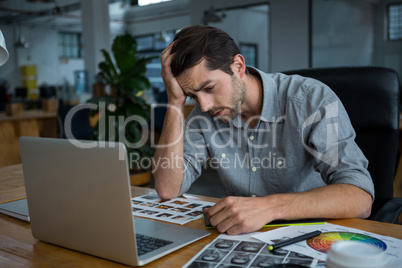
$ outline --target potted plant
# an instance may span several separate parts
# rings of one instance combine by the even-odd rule
[[[98,74],[105,84],[109,85],[111,90],[111,94],[104,96],[91,98],[88,102],[97,104],[98,110],[91,110],[91,117],[99,115],[99,119],[93,128],[93,138],[98,140],[113,141],[120,141],[125,143],[128,154],[127,156],[130,164],[131,181],[132,185],[137,185],[144,184],[150,180],[150,164],[153,151],[147,142],[139,146],[132,146],[132,144],[138,144],[144,137],[144,127],[148,127],[150,119],[150,108],[143,96],[143,91],[150,89],[150,83],[145,75],[146,71],[146,64],[152,61],[156,57],[139,57],[137,54],[137,44],[135,39],[129,33],[115,37],[112,46],[113,61],[109,52],[103,49],[101,51],[104,57],[104,61],[100,62],[98,66],[100,70]],[[103,122],[106,129],[99,131],[99,123],[102,116]],[[144,169],[146,169],[145,177],[137,178],[139,173],[143,173]],[[133,116],[142,120],[130,120]],[[99,107],[106,107],[106,109],[99,110]],[[147,158],[148,161],[142,161]]]

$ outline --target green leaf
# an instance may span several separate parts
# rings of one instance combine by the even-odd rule
[[[108,72],[112,78],[112,81],[115,83],[117,83],[119,75],[111,58],[109,53],[104,49],[101,49],[101,54],[102,52],[103,56],[105,59],[104,64],[105,62],[105,68],[109,69]]]
[[[105,107],[111,104],[115,104],[116,109],[111,111],[107,109],[103,111],[107,130],[103,135],[106,140],[110,138],[109,128],[109,124],[114,120],[113,128],[115,132],[115,140],[119,141],[119,132],[125,136],[128,142],[133,143],[140,141],[143,134],[141,125],[135,120],[127,123],[125,127],[119,125],[119,118],[124,118],[125,120],[132,115],[136,115],[142,117],[146,122],[150,122],[150,107],[145,101],[143,91],[150,89],[150,83],[146,76],[147,64],[158,56],[146,57],[137,57],[137,44],[133,36],[126,34],[115,37],[113,42],[111,51],[113,56],[113,61],[110,54],[105,50],[101,50],[105,60],[99,63],[99,74],[109,86],[116,90],[116,95],[90,99],[88,102],[97,104],[101,101],[105,102]],[[146,143],[140,148],[127,148],[129,152],[135,152],[140,154],[140,157],[147,157],[152,156],[153,150]],[[95,139],[99,139],[99,123],[94,127],[93,136]],[[94,114],[99,113],[99,111],[90,111]]]
[[[135,90],[135,94],[139,91],[141,91],[148,90],[150,86],[150,83],[148,79],[144,76],[140,75],[136,75],[129,80],[128,79],[126,87],[127,86]]]
[[[106,62],[102,62],[100,63],[99,63],[98,67],[100,70],[100,72],[98,74],[104,79],[106,83],[110,84],[114,84],[114,79],[110,69]]]
[[[115,38],[112,46],[112,50],[116,61],[116,65],[117,65],[121,73],[126,72],[134,67],[137,59],[136,58],[137,43],[133,36],[129,34],[121,35]]]

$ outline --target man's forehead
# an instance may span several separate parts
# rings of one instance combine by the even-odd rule
[[[230,76],[230,75],[226,73],[219,69],[214,70],[210,70],[206,67],[204,59],[197,65],[191,68],[186,70],[176,78],[179,84],[183,90],[187,93],[196,92],[201,90],[205,87],[212,83],[216,83],[222,79],[225,75]]]
[[[186,91],[190,91],[195,92],[199,91],[210,83],[211,83],[214,78],[212,77],[210,72],[196,68],[194,69],[192,68],[185,71],[177,77],[177,80],[182,89]]]
[[[195,80],[188,72],[188,70],[186,70],[176,78],[179,84],[183,89],[190,90],[195,87]]]
[[[180,85],[185,92],[197,92],[201,90],[213,81],[207,78],[206,79],[206,80],[200,82],[196,82],[195,80],[190,79],[189,78],[187,82],[180,83],[182,82],[178,81]]]

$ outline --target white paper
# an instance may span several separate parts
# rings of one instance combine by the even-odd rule
[[[304,265],[307,267],[315,267],[320,266],[319,260],[298,253],[285,250],[280,250],[273,252],[268,252],[268,243],[263,243],[252,237],[258,233],[252,233],[243,235],[231,236],[223,234],[220,235],[205,247],[187,263],[183,267],[189,268],[196,267],[206,267],[210,268],[215,267],[268,267],[268,265],[279,264],[295,264]]]
[[[284,239],[295,237],[310,232],[318,230],[322,232],[320,236],[315,238],[299,242],[295,244],[284,247],[281,249],[290,250],[299,253],[321,260],[325,261],[327,257],[326,253],[332,243],[339,241],[351,240],[363,242],[371,244],[383,249],[389,260],[389,267],[402,267],[402,240],[386,236],[376,234],[357,229],[327,223],[323,225],[299,226],[292,226],[284,227],[261,233],[254,235],[253,237],[270,244],[279,242]]]
[[[157,194],[148,194],[142,196],[131,198],[132,206],[132,214],[135,216],[149,218],[172,223],[183,224],[202,217],[203,208],[207,206],[213,206],[215,203],[197,200],[188,199],[182,198],[177,198],[169,200],[163,201],[159,198]]]

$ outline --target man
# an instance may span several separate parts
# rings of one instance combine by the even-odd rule
[[[159,143],[154,158],[154,163],[159,163],[164,159],[176,160],[164,165],[154,165],[155,188],[162,199],[174,198],[188,190],[191,184],[199,175],[207,159],[219,166],[218,172],[228,197],[217,203],[207,211],[211,223],[222,233],[237,234],[259,230],[265,224],[277,219],[369,217],[374,196],[374,187],[367,169],[367,160],[354,142],[355,134],[345,110],[336,95],[325,85],[318,81],[298,76],[289,76],[282,74],[266,74],[254,68],[246,67],[245,61],[231,37],[221,30],[208,26],[190,26],[180,31],[173,42],[161,53],[162,75],[168,96],[168,107]],[[182,113],[187,96],[196,100],[197,104],[184,125]]]

